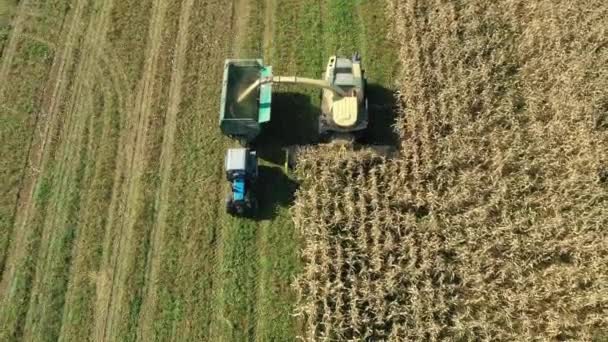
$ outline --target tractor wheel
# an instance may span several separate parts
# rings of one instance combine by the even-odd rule
[[[235,208],[233,203],[231,199],[227,199],[226,202],[226,213],[230,215],[233,215],[237,212],[235,212]]]
[[[245,215],[245,207],[243,205],[239,205],[237,204],[235,209],[235,213],[236,215],[241,217]]]
[[[253,216],[256,215],[257,215],[258,209],[259,207],[257,198],[253,198],[251,202],[251,212]]]

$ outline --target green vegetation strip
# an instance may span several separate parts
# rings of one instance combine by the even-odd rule
[[[0,309],[0,325],[3,329],[0,330],[0,340],[7,341],[16,341],[21,339],[28,309],[26,304],[29,300],[30,292],[37,261],[37,255],[41,241],[41,235],[43,227],[43,223],[49,201],[51,197],[51,185],[50,177],[41,179],[35,192],[34,206],[38,209],[34,218],[29,223],[28,231],[22,248],[24,257],[17,261],[18,265],[12,278],[10,292],[4,295],[2,305]],[[52,169],[51,164],[48,169]]]
[[[325,54],[329,56],[335,54],[349,56],[355,50],[359,48],[359,19],[357,15],[357,6],[362,2],[359,0],[320,0],[323,8],[322,14]]]
[[[4,47],[9,38],[10,34],[12,30],[11,23],[11,19],[15,12],[17,7],[17,0],[0,0],[0,59],[3,55]]]
[[[86,167],[90,161],[87,152],[87,141],[89,132],[87,128],[91,113],[83,111],[77,126],[71,129],[77,135],[72,139],[65,139],[62,154],[65,159],[54,169],[52,189],[54,189],[50,207],[45,219],[44,230],[51,230],[46,235],[43,231],[43,236],[48,236],[41,246],[28,313],[25,328],[25,337],[29,339],[53,341],[57,339],[60,331],[66,290],[72,257],[72,247],[77,228],[78,215],[81,204],[81,198],[87,191],[81,191]]]
[[[220,279],[218,295],[216,304],[219,310],[219,314],[214,323],[213,331],[220,333],[215,337],[220,340],[233,341],[252,340],[255,336],[256,312],[256,285],[258,273],[257,261],[258,255],[257,244],[258,228],[255,222],[240,218],[227,218],[220,227],[223,237],[223,247],[220,268]],[[223,203],[223,196],[217,199]],[[226,215],[223,211],[220,215]]]
[[[217,109],[219,105],[219,88],[223,67],[223,63],[231,36],[224,19],[230,17],[229,8],[222,2],[209,1],[199,2],[194,1],[191,13],[187,52],[182,89],[182,98],[177,119],[170,178],[169,201],[159,204],[168,206],[165,232],[159,249],[159,266],[156,287],[156,307],[153,314],[153,332],[159,339],[196,340],[210,340],[210,331],[219,310],[213,305],[216,296],[215,292],[218,283],[217,250],[221,244],[221,229],[218,216],[222,201],[218,194],[222,185],[222,162],[225,143],[217,130]],[[208,17],[209,12],[217,14]]]
[[[56,198],[53,192],[57,180],[55,172],[57,168],[54,158],[59,145],[55,139],[60,135],[59,131],[53,131],[51,140],[47,147],[44,165],[44,174],[38,176],[40,180],[37,185],[32,202],[23,206],[29,215],[18,229],[22,230],[23,238],[19,246],[14,246],[11,250],[14,254],[11,266],[14,271],[9,278],[4,279],[9,289],[3,294],[0,318],[1,322],[0,340],[10,340],[21,339],[24,333],[31,337],[35,331],[26,328],[26,324],[42,317],[40,312],[29,313],[29,309],[37,304],[38,294],[32,289],[39,287],[41,277],[47,274],[41,270],[47,262],[42,257],[48,243],[43,237],[48,208]],[[18,43],[8,77],[17,86],[2,88],[3,111],[8,111],[7,122],[20,123],[21,135],[7,136],[8,147],[13,146],[9,153],[2,153],[2,163],[9,163],[10,167],[2,170],[7,173],[8,184],[2,184],[3,190],[7,195],[5,202],[18,200],[17,193],[21,189],[26,173],[27,162],[33,142],[41,132],[34,131],[41,109],[41,98],[53,57],[53,53],[47,44],[24,37]],[[63,303],[63,295],[54,296],[53,301],[45,304],[53,312],[43,318],[48,320],[39,325],[41,334],[50,339],[57,335],[58,327],[52,323],[57,309],[60,314]],[[1,230],[7,235],[2,237],[2,265],[8,255],[8,243],[16,242],[10,234],[15,231],[15,212],[5,215],[9,206],[2,202],[2,223],[8,226]],[[65,285],[64,277],[65,271],[60,266],[47,273],[49,277],[58,277],[57,281],[45,287],[46,293],[61,293]],[[65,249],[69,252],[73,235],[69,228],[65,234],[54,240],[53,247],[69,246]],[[3,137],[12,124],[2,125]],[[13,202],[10,210],[15,210],[18,206]],[[23,168],[18,171],[17,166]]]
[[[101,244],[105,230],[111,197],[114,168],[116,164],[116,153],[120,129],[119,120],[119,115],[115,97],[110,93],[105,93],[100,89],[96,88],[94,92],[97,97],[94,108],[96,112],[102,113],[96,122],[92,131],[93,136],[91,140],[95,153],[87,171],[91,173],[86,199],[81,210],[80,224],[76,248],[77,252],[71,272],[70,285],[67,293],[60,338],[64,340],[86,340],[92,333],[92,322],[94,322],[94,302],[96,291],[95,281],[101,259]]]
[[[263,56],[264,26],[265,14],[267,3],[266,5],[267,0],[249,0],[249,10],[247,24],[246,36],[242,47],[237,47],[237,51],[240,51],[240,56],[232,56],[230,57],[247,58],[259,58]]]
[[[10,72],[3,86],[4,92],[0,94],[2,101],[0,108],[0,134],[2,142],[0,146],[0,206],[0,274],[3,274],[5,263],[13,230],[14,214],[18,194],[24,174],[30,146],[33,136],[36,123],[36,116],[40,110],[40,101],[39,96],[43,89],[53,57],[53,52],[46,46],[30,40],[22,40],[18,49]],[[12,83],[17,86],[5,86]]]

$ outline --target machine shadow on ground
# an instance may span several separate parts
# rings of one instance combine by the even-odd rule
[[[285,163],[285,147],[292,146],[312,145],[319,143],[318,120],[320,110],[317,98],[314,105],[312,96],[293,92],[277,92],[273,94],[272,113],[271,121],[265,125],[259,138],[255,141],[254,146],[258,152],[259,157],[269,162],[280,165]],[[398,138],[394,129],[396,102],[394,92],[377,84],[367,84],[367,90],[369,110],[369,127],[359,142],[365,145],[386,145],[397,147]]]
[[[320,108],[312,103],[310,96],[304,94],[292,92],[275,92],[273,96],[271,121],[265,124],[261,134],[254,144],[258,152],[258,156],[263,159],[274,164],[283,165],[285,161],[285,155],[284,148],[290,146],[312,145],[318,142],[318,120]]]
[[[361,141],[362,144],[375,145],[386,145],[394,147],[398,146],[398,137],[395,128],[395,122],[397,106],[396,98],[393,91],[375,83],[369,83],[367,86],[367,91],[369,111],[369,125],[368,130]]]
[[[282,168],[274,166],[260,165],[259,170],[258,182],[256,192],[257,192],[258,208],[254,220],[269,220],[275,217],[279,208],[284,207],[289,207],[293,202],[295,194],[298,184],[286,174]]]
[[[265,220],[272,219],[280,207],[288,207],[292,204],[298,185],[296,181],[286,174],[283,167],[286,156],[284,148],[291,146],[313,145],[319,143],[318,126],[318,117],[321,109],[315,104],[320,101],[306,94],[292,92],[275,92],[273,96],[271,121],[264,126],[262,133],[252,146],[257,150],[258,157],[266,162],[279,166],[260,165],[257,189],[258,209],[255,220]],[[366,145],[387,145],[396,147],[398,139],[394,130],[396,101],[392,91],[376,84],[368,84],[367,88],[369,111],[369,128],[359,143]]]
[[[274,218],[280,208],[286,208],[292,205],[298,185],[296,181],[289,176],[282,167],[285,163],[285,147],[297,145],[301,146],[315,144],[318,140],[318,117],[320,109],[312,103],[310,96],[294,92],[275,92],[273,97],[271,121],[265,125],[261,134],[254,144],[258,157],[267,162],[279,166],[259,165],[259,175],[257,188],[258,194],[258,210],[255,220],[268,220]]]

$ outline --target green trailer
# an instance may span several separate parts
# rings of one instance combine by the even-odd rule
[[[260,134],[263,123],[270,121],[271,111],[272,87],[270,83],[260,86],[257,90],[256,96],[251,96],[240,102],[236,100],[242,92],[261,79],[272,76],[272,66],[264,66],[262,59],[228,59],[225,63],[223,79],[220,113],[220,127],[223,134],[239,140],[244,144],[249,144]]]

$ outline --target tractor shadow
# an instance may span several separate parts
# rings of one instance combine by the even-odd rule
[[[279,208],[283,208],[291,206],[294,200],[295,192],[298,187],[298,183],[293,180],[286,175],[282,168],[264,165],[260,165],[256,192],[257,192],[258,209],[254,220],[269,220],[275,217]]]

